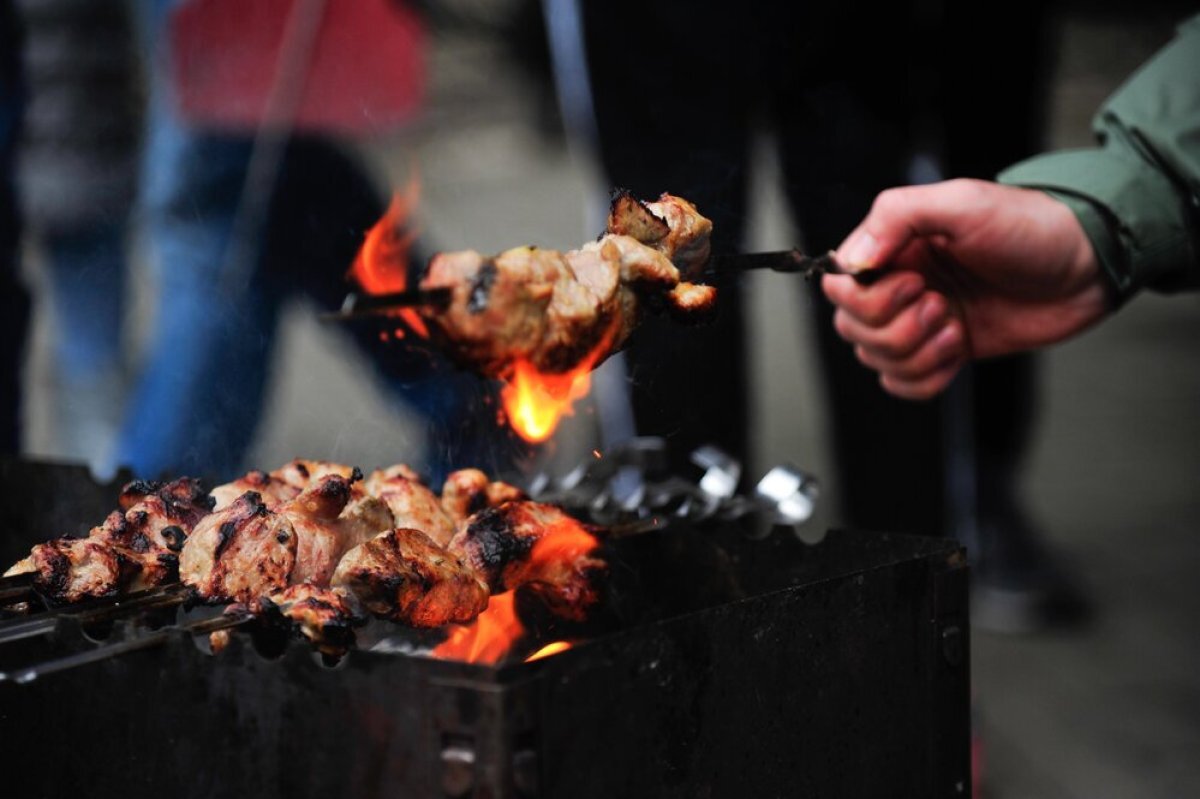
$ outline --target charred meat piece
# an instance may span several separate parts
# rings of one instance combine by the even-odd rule
[[[356,467],[330,461],[303,459],[297,458],[269,474],[273,477],[299,492],[307,488],[315,482],[328,475],[338,475],[353,484],[362,478],[361,471]]]
[[[627,190],[622,190],[614,193],[608,216],[607,229],[609,233],[628,236],[656,249],[663,245],[672,231],[666,219],[656,214],[644,203]]]
[[[449,549],[479,574],[493,594],[519,588],[536,594],[550,610],[566,618],[579,618],[598,599],[597,578],[605,568],[604,562],[592,555],[597,546],[596,539],[587,532],[579,522],[556,507],[530,501],[514,501],[481,511],[472,516],[451,542]]]
[[[314,480],[294,498],[271,509],[256,492],[249,492],[199,524],[183,553],[181,568],[184,580],[210,601],[236,601],[247,603],[293,584],[308,583],[327,586],[340,559],[346,552],[379,532],[358,518],[342,518],[353,492],[349,479],[331,471]],[[383,513],[387,511],[363,502],[359,509],[374,507]]]
[[[183,581],[194,588],[201,597],[211,602],[239,601],[246,604],[289,585],[296,565],[298,545],[296,532],[287,516],[271,511],[257,492],[247,492],[223,509],[201,520],[187,541],[180,556],[180,574]]]
[[[447,308],[423,310],[431,330],[445,343],[448,352],[461,364],[490,377],[507,377],[519,358],[533,362],[540,370],[551,371],[550,362],[577,362],[599,338],[601,325],[606,324],[615,306],[615,294],[607,298],[595,294],[576,280],[562,252],[521,246],[489,259],[473,251],[437,254],[430,263],[421,285],[422,289],[450,288],[453,296]],[[571,351],[564,354],[559,346],[563,340],[571,341]],[[550,307],[557,298],[555,310]]]
[[[161,482],[138,480],[124,486],[119,498],[119,505],[125,513],[145,512],[162,520],[165,525],[179,525],[187,531],[192,529],[198,521],[213,510],[213,500],[194,478],[183,477],[169,482]]]
[[[527,361],[544,374],[562,374],[585,363],[591,368],[622,347],[639,322],[642,296],[659,297],[657,305],[670,307],[681,317],[710,308],[716,296],[713,290],[704,294],[708,302],[700,303],[701,294],[672,295],[680,281],[680,263],[691,268],[707,259],[711,223],[684,200],[666,194],[655,204],[644,204],[625,194],[615,201],[608,233],[577,250],[565,252],[528,247],[514,248],[490,258],[473,251],[440,253],[430,261],[419,287],[423,289],[449,289],[452,297],[447,307],[424,306],[420,311],[432,332],[459,363],[490,377],[508,379],[519,361]]]
[[[709,259],[712,222],[701,215],[693,204],[679,197],[664,192],[656,202],[642,202],[625,190],[614,195],[610,209],[607,228],[609,233],[628,236],[662,253],[674,264],[685,277],[693,276]]]
[[[253,470],[233,481],[219,486],[210,491],[215,503],[214,511],[222,510],[248,491],[258,493],[266,505],[272,508],[297,496],[301,489],[273,474],[258,470]]]
[[[30,572],[36,573],[35,584],[41,593],[55,602],[68,603],[90,598],[109,596],[119,592],[139,570],[137,562],[123,554],[122,549],[88,538],[60,538],[34,546],[29,556],[16,564],[6,572],[5,576]]]
[[[413,528],[423,531],[439,546],[446,546],[455,531],[454,521],[447,514],[437,496],[419,480],[409,467],[401,464],[372,472],[363,483],[367,494],[385,503],[393,518],[393,523],[384,528],[375,529],[375,534],[391,527]]]
[[[657,201],[644,204],[652,213],[666,222],[670,230],[666,238],[651,244],[675,264],[684,276],[694,276],[709,259],[712,224],[710,220],[701,215],[693,204],[684,199],[664,192]]]
[[[510,501],[527,499],[525,493],[517,487],[501,481],[491,481],[485,473],[477,469],[461,469],[448,475],[442,489],[441,506],[457,527],[466,521],[468,517],[477,512]]]
[[[213,500],[193,478],[181,478],[167,483],[136,481],[123,487],[119,502],[124,512],[113,512],[101,525],[90,532],[89,537],[121,549],[124,554],[137,562],[140,568],[123,590],[136,591],[174,581],[178,576],[178,557],[186,539],[200,520],[209,514],[213,506]]]
[[[294,531],[296,539],[296,555],[294,567],[288,578],[289,583],[311,582],[326,586],[340,558],[349,549],[358,544],[361,540],[346,541],[347,533],[353,534],[357,528],[339,524],[339,517],[351,498],[351,485],[347,479],[337,474],[329,473],[313,482],[295,498],[278,506],[276,512],[285,518]]]
[[[217,487],[211,492],[216,502],[215,510],[221,510],[247,491],[253,491],[259,494],[266,505],[273,509],[280,504],[292,500],[316,481],[330,474],[337,475],[352,483],[362,478],[358,468],[334,462],[296,458],[270,473],[259,470],[253,470],[233,481]]]
[[[277,510],[293,502],[305,491],[329,477],[335,477],[349,487],[348,498],[336,520],[339,538],[357,543],[394,526],[392,515],[385,504],[369,495],[362,486],[361,473],[357,468],[332,462],[301,459],[295,459],[271,473],[255,470],[213,490],[217,510],[223,509],[247,491],[259,493],[265,505],[272,510]],[[322,524],[331,523],[329,519],[321,519]],[[300,512],[298,505],[293,508]]]
[[[278,614],[315,645],[318,650],[326,655],[341,656],[354,644],[353,628],[364,623],[366,619],[355,597],[344,589],[322,587],[309,583],[299,583],[273,593],[259,602],[256,611],[268,615]]]
[[[6,574],[36,572],[35,584],[44,595],[57,602],[74,602],[85,598],[107,596],[121,592],[138,591],[173,581],[178,577],[178,554],[196,523],[210,511],[213,501],[192,478],[183,478],[167,483],[136,481],[124,486],[119,501],[122,510],[114,511],[84,539],[61,539],[34,546],[29,557],[12,567]]]
[[[417,627],[430,628],[450,623],[470,621],[487,607],[488,589],[460,559],[436,544],[420,530],[399,528],[378,536],[348,552],[340,562],[333,577],[332,586],[350,589],[369,611],[378,616]]]

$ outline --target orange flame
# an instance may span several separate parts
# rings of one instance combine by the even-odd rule
[[[565,374],[543,374],[529,361],[521,359],[516,362],[512,379],[502,387],[501,396],[507,416],[513,428],[526,440],[533,443],[543,442],[554,433],[562,416],[573,412],[573,403],[587,395],[590,388],[590,364],[580,366]]]
[[[502,661],[527,631],[517,615],[514,589],[490,597],[487,607],[472,623],[454,626],[446,640],[436,646],[431,653],[434,657],[477,663],[494,664]],[[525,580],[532,582],[552,582],[555,576],[573,573],[574,564],[592,552],[599,542],[573,519],[552,525],[532,548],[529,555],[529,567],[525,572]],[[568,648],[570,643],[559,641],[541,648],[526,660],[545,657]],[[595,594],[578,594],[578,601],[583,605],[589,605],[596,600]],[[586,608],[581,606],[576,614],[581,619]]]
[[[512,590],[490,597],[487,608],[470,624],[456,626],[445,641],[433,649],[434,657],[477,663],[493,664],[500,661],[508,652],[512,644],[524,634],[524,627],[516,615],[515,606],[515,594]]]
[[[357,282],[363,291],[369,294],[378,294],[404,291],[407,287],[407,276],[411,249],[417,234],[409,222],[419,200],[420,190],[419,179],[415,170],[403,190],[396,191],[385,214],[368,232],[347,277]],[[412,330],[423,337],[428,337],[428,329],[416,310],[408,308],[395,310],[395,315],[402,319]]]
[[[614,319],[599,343],[575,366],[567,372],[554,374],[541,372],[530,362],[523,358],[516,360],[512,376],[501,389],[501,398],[509,423],[527,442],[538,443],[547,440],[555,431],[563,415],[573,415],[573,404],[588,394],[591,384],[590,373],[600,359],[608,353],[617,330],[618,320]]]

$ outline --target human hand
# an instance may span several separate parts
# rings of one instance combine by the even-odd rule
[[[861,286],[851,276],[827,274],[821,279],[824,293],[837,307],[833,324],[840,335],[854,345],[859,361],[880,373],[882,386],[895,396],[926,400],[944,389],[966,361],[1045,346],[1076,334],[1102,318],[1109,309],[1101,273],[1092,247],[1075,215],[1064,205],[1043,192],[974,180],[954,180],[936,184],[893,189],[880,193],[867,217],[837,250],[838,262],[855,271],[889,264],[894,270],[869,286]]]

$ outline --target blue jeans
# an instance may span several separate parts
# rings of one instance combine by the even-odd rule
[[[121,331],[126,260],[125,223],[102,223],[85,230],[44,234],[45,269],[50,285],[55,317],[54,363],[59,381],[67,387],[87,384],[95,379],[111,375],[121,369],[122,353]]]

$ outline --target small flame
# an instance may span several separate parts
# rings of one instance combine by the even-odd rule
[[[526,440],[533,443],[543,442],[554,433],[562,416],[573,412],[573,403],[587,395],[590,388],[590,364],[582,364],[566,374],[543,374],[529,361],[521,359],[516,362],[512,379],[502,387],[501,395],[507,416],[514,429]]]
[[[555,641],[543,647],[525,659],[525,662],[530,662],[551,656],[567,650],[572,647],[571,643],[564,641]]]
[[[530,362],[524,358],[516,360],[512,376],[501,389],[501,397],[508,421],[523,439],[532,443],[540,443],[548,439],[555,431],[563,415],[573,415],[573,404],[588,394],[591,384],[591,371],[599,360],[607,354],[617,330],[618,320],[614,319],[599,343],[575,366],[567,372],[554,374],[541,372]]]
[[[386,213],[368,232],[347,277],[357,282],[363,291],[369,294],[379,294],[405,291],[408,283],[408,269],[411,251],[418,232],[409,224],[418,202],[420,193],[420,182],[415,169],[404,188],[395,192]],[[395,315],[422,337],[428,337],[428,331],[424,322],[413,308],[397,309]]]
[[[455,627],[446,640],[433,649],[434,657],[477,663],[493,664],[500,661],[508,652],[512,644],[524,634],[524,628],[516,614],[515,607],[515,594],[512,590],[490,597],[487,608],[470,624]]]
[[[432,652],[433,657],[477,663],[494,664],[503,660],[527,631],[517,615],[515,603],[515,589],[490,596],[487,607],[472,623],[454,626],[446,640],[436,646]],[[572,518],[550,526],[529,553],[530,577],[535,580],[570,571],[574,564],[592,552],[598,545],[597,540]],[[545,657],[568,648],[570,643],[559,641],[541,648],[527,660]],[[596,598],[593,594],[576,596],[581,605],[589,606]],[[579,607],[578,615],[581,619],[587,607]]]

